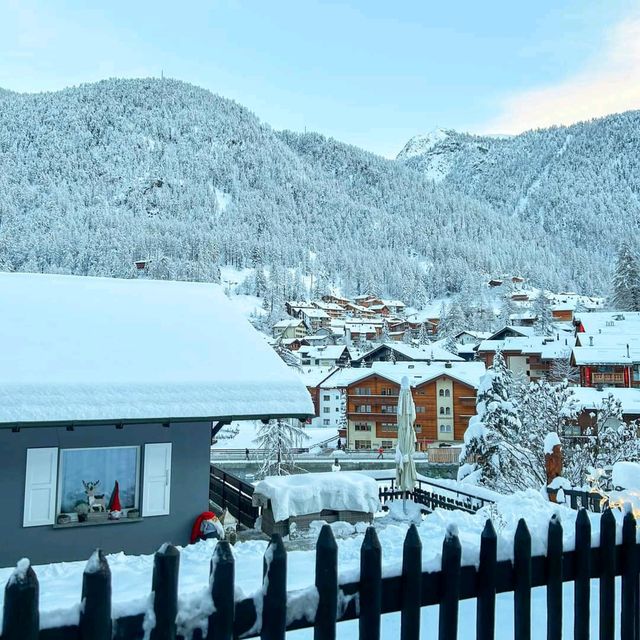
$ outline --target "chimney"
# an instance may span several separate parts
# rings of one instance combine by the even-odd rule
[[[628,343],[626,346],[627,358],[630,358],[630,348]]]
[[[594,346],[593,337],[594,336],[589,336],[589,346]]]
[[[448,369],[452,368],[452,363],[449,361],[448,360],[445,364],[445,368],[449,368]]]

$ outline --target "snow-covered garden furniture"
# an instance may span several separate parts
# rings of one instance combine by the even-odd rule
[[[269,535],[276,533],[287,536],[291,524],[295,523],[297,530],[307,529],[313,520],[323,520],[329,523],[339,521],[355,524],[359,522],[371,522],[374,513],[379,511],[378,483],[372,478],[356,472],[328,472],[274,477],[268,477],[257,484],[253,496],[253,505],[262,507],[262,531]]]

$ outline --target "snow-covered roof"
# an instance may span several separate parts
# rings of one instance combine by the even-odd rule
[[[290,327],[297,327],[303,324],[303,320],[296,318],[291,318],[289,319],[284,319],[274,324],[273,327],[275,329],[286,329]]]
[[[393,342],[387,342],[375,346],[369,351],[364,354],[361,358],[365,358],[382,347],[387,347],[406,357],[416,361],[463,361],[460,357],[435,344],[430,344],[422,346],[415,346],[395,341]]]
[[[325,346],[301,347],[299,351],[309,358],[318,359],[326,359],[337,360],[342,356],[346,347],[345,345],[329,345]]]
[[[328,318],[328,315],[323,309],[312,307],[308,308],[304,308],[300,310],[301,314],[305,316],[311,318]]]
[[[592,410],[600,408],[603,401],[609,394],[621,402],[624,414],[640,414],[640,389],[636,388],[603,388],[602,390],[592,387],[571,387],[578,407],[585,410]]]
[[[605,334],[607,333],[620,335],[626,333],[640,334],[640,312],[627,312],[615,311],[613,312],[598,312],[578,313],[574,316],[579,320],[587,334]]]
[[[335,367],[303,366],[296,372],[306,387],[316,387],[332,373],[335,369]]]
[[[477,352],[494,352],[498,349],[504,352],[518,352],[524,354],[540,354],[542,359],[555,359],[566,357],[572,349],[574,342],[573,337],[563,337],[559,340],[550,340],[549,338],[540,336],[516,337],[508,337],[503,340],[485,340],[480,343],[477,348]]]
[[[640,362],[640,348],[629,349],[629,353],[627,356],[626,346],[620,345],[614,346],[600,346],[574,347],[573,352],[573,356],[576,365],[629,365],[635,362]]]
[[[408,377],[410,386],[415,387],[444,375],[450,377],[475,388],[486,371],[484,363],[480,362],[463,362],[448,363],[438,362],[427,363],[423,362],[400,362],[396,363],[386,362],[373,362],[371,367],[361,368],[346,368],[338,369],[321,384],[321,388],[343,388],[362,380],[372,375],[378,375],[390,381],[400,385],[403,377]]]
[[[0,273],[0,298],[4,302],[0,319],[0,424],[66,422],[91,422],[176,420],[192,418],[240,418],[313,414],[313,407],[304,385],[228,300],[219,285],[137,279],[128,280],[54,275]]]

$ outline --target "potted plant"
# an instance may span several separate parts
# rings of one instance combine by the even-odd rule
[[[89,511],[89,507],[87,503],[83,502],[80,502],[76,505],[75,510],[77,514],[79,522],[85,522],[87,519]]]

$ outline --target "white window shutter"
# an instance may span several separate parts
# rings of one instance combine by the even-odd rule
[[[171,458],[172,447],[171,443],[153,443],[145,445],[144,454],[143,493],[142,517],[164,515],[170,514]]]
[[[25,481],[25,489],[23,527],[50,525],[55,521],[58,454],[58,448],[33,448],[27,450],[27,459]]]

